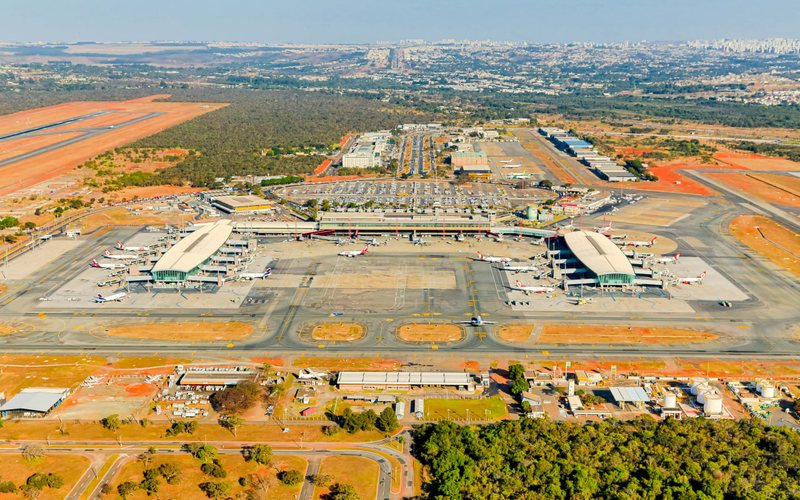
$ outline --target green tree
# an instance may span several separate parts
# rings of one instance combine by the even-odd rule
[[[203,462],[208,462],[217,457],[218,453],[217,449],[211,445],[195,443],[187,443],[182,446],[183,450],[188,452],[195,458]]]
[[[273,452],[271,447],[265,444],[252,445],[254,446],[245,447],[242,451],[244,457],[246,461],[252,461],[261,465],[271,465]]]
[[[113,414],[101,419],[101,423],[103,427],[112,431],[118,430],[121,425],[121,421],[118,414]]]
[[[130,481],[125,482],[121,483],[117,486],[117,491],[120,496],[124,499],[135,492],[138,488],[138,484],[134,482]]]
[[[179,484],[181,477],[181,469],[175,463],[167,462],[159,465],[158,470],[160,474],[168,484]]]
[[[353,486],[349,484],[337,483],[330,486],[328,494],[323,497],[327,500],[360,500],[360,498]]]
[[[302,473],[296,470],[285,470],[278,473],[278,479],[283,483],[290,486],[298,484],[303,481],[303,477]]]
[[[385,432],[393,432],[399,427],[399,423],[395,411],[388,405],[380,414],[377,420],[377,427],[381,430]]]
[[[235,415],[231,415],[229,416],[224,416],[219,419],[219,424],[224,428],[228,430],[236,437],[238,429],[244,422],[243,419]]]
[[[198,486],[203,493],[209,498],[216,499],[226,497],[231,488],[231,483],[227,481],[210,481],[201,483]]]

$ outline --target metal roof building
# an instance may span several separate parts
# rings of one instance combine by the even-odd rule
[[[583,231],[574,231],[564,235],[564,241],[577,260],[585,266],[589,274],[596,278],[600,285],[630,285],[634,284],[635,274],[634,269],[620,248],[615,245],[609,238],[599,233]]]
[[[199,271],[201,266],[209,262],[214,254],[224,245],[229,238],[233,230],[232,222],[227,220],[222,220],[209,224],[197,225],[195,230],[168,250],[153,267],[151,271],[154,282],[183,282],[190,276]]]
[[[220,196],[215,198],[212,203],[212,206],[226,213],[240,212],[257,211],[267,210],[271,208],[271,204],[263,198],[255,195],[237,195],[235,196]]]
[[[471,374],[460,372],[350,372],[344,371],[339,373],[337,383],[340,387],[355,386],[361,388],[408,388],[414,386],[461,386],[468,387],[474,384]]]
[[[0,413],[5,414],[12,412],[17,413],[30,413],[44,415],[60,404],[69,394],[70,390],[67,388],[25,388],[19,393],[0,407]]]
[[[616,402],[641,403],[650,401],[650,398],[647,394],[641,387],[611,387],[610,391]]]

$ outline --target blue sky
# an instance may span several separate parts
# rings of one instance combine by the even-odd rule
[[[736,38],[800,37],[800,0],[436,0],[397,0],[391,1],[349,0],[73,0],[6,0],[0,12],[0,41],[44,41],[197,40],[250,41],[276,43],[335,43],[392,41],[415,38],[434,40],[446,38],[509,40],[538,42],[670,40]]]

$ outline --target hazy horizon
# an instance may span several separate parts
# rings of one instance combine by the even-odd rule
[[[751,1],[739,0],[706,0],[701,3],[693,0],[564,0],[560,2],[537,0],[498,0],[491,2],[472,0],[407,1],[400,5],[382,5],[362,0],[342,0],[321,4],[316,0],[297,0],[291,3],[251,0],[241,0],[222,3],[209,0],[157,2],[148,0],[110,5],[106,0],[82,0],[80,4],[53,0],[6,6],[0,26],[0,41],[22,43],[189,41],[246,42],[270,44],[348,44],[389,42],[412,39],[439,40],[484,40],[535,43],[669,41],[730,38],[740,39],[799,38],[796,20],[800,18],[800,3],[795,0],[763,0],[755,10]]]

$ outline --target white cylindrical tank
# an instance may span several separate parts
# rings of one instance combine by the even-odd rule
[[[666,392],[664,396],[664,407],[667,408],[676,408],[677,406],[677,397],[674,393],[670,392]]]
[[[702,392],[709,389],[709,385],[705,382],[696,382],[696,383],[692,385],[690,389],[690,393],[695,396],[699,395]]]
[[[766,384],[762,384],[761,387],[761,396],[765,398],[774,398],[776,393],[776,390],[774,386]]]
[[[722,413],[723,409],[723,401],[722,396],[712,393],[706,393],[704,396],[705,401],[704,404],[704,413],[711,415],[717,415]]]
[[[704,404],[707,396],[711,394],[712,393],[708,390],[704,390],[699,392],[696,399],[698,404]]]

